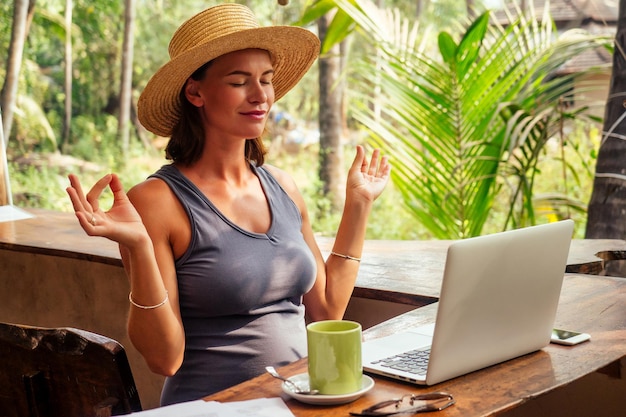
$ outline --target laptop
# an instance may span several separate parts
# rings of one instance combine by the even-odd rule
[[[423,385],[431,385],[542,349],[550,342],[574,227],[572,219],[455,241],[448,248],[435,323],[410,329],[385,337],[364,342],[362,347],[363,371]],[[403,364],[407,360],[418,363],[411,365]]]

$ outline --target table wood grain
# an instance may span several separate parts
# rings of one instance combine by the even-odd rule
[[[619,362],[626,356],[626,280],[618,278],[600,277],[591,278],[585,275],[568,275],[565,279],[556,321],[557,326],[588,332],[592,335],[592,340],[577,346],[569,347],[552,344],[539,351],[429,387],[420,387],[374,375],[375,387],[361,398],[349,404],[334,406],[316,406],[299,403],[281,392],[280,383],[268,375],[263,375],[204,399],[226,402],[265,397],[282,397],[296,417],[323,417],[347,416],[350,411],[363,409],[376,403],[408,393],[422,393],[434,391],[447,391],[455,397],[456,405],[436,414],[439,416],[479,416],[498,415],[521,406],[531,399],[547,395],[551,392],[573,383],[594,372],[620,374]],[[424,324],[433,320],[436,312],[436,304],[431,304],[397,317],[365,331],[364,338],[369,339],[383,336],[415,324]],[[306,371],[306,358],[280,369],[282,375],[291,376]],[[531,309],[532,300],[528,300]]]
[[[448,240],[410,241],[384,240],[366,240],[360,268],[353,296],[417,306],[427,305],[438,299],[447,248],[453,242]],[[71,258],[122,266],[117,244],[105,238],[88,236],[80,227],[74,214],[40,209],[28,209],[34,218],[9,222],[0,222],[0,250],[27,252]],[[566,272],[602,275],[606,260],[626,259],[626,241],[598,239],[588,240],[572,240]],[[323,253],[328,254],[332,248],[333,238],[317,237],[318,243]]]

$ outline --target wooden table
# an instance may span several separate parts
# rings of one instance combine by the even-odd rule
[[[279,382],[267,375],[263,375],[232,388],[205,398],[223,402],[265,397],[282,397],[296,417],[333,416],[347,416],[350,410],[360,410],[377,402],[409,393],[422,393],[438,390],[450,392],[456,399],[456,405],[434,415],[441,416],[539,415],[537,404],[551,416],[559,409],[558,416],[587,415],[623,415],[626,406],[621,405],[626,397],[626,383],[622,374],[626,363],[626,279],[568,274],[564,281],[562,296],[557,314],[556,326],[588,332],[592,335],[592,341],[573,347],[566,347],[552,344],[537,352],[429,387],[420,387],[375,376],[376,385],[372,390],[353,403],[336,406],[315,406],[298,403],[281,392]],[[423,324],[434,320],[437,304],[431,304],[387,321],[364,332],[364,338],[369,339],[389,334],[413,324]],[[603,393],[589,392],[589,383],[580,389],[575,386],[593,374],[599,374],[600,379],[608,384],[614,381],[617,385],[618,399],[611,397],[607,400]],[[301,360],[279,370],[287,377],[306,371],[306,360]],[[557,403],[549,403],[551,395]],[[581,389],[584,395],[574,395]],[[549,400],[541,406],[542,398]],[[601,398],[601,404],[594,402]],[[529,309],[533,305],[529,299]]]
[[[35,216],[29,219],[0,223],[0,314],[2,320],[54,327],[70,325],[100,333],[124,343],[145,406],[157,406],[163,379],[150,372],[143,359],[133,347],[126,334],[126,322],[128,285],[116,244],[104,238],[88,237],[80,227],[73,213],[28,209]],[[352,300],[387,301],[406,308],[402,312],[432,303],[438,299],[445,254],[450,241],[395,241],[369,240],[365,242],[362,262]],[[599,274],[604,272],[605,261],[626,259],[626,242],[619,240],[573,240],[566,271]],[[389,321],[366,332],[369,337],[404,326],[404,320],[417,321],[431,319],[435,307],[431,306]],[[596,291],[603,291],[611,280],[596,276],[587,280],[595,280],[588,290],[592,294]],[[332,247],[333,239],[317,237],[321,248],[326,254]],[[380,381],[369,397],[383,398],[385,385]],[[264,380],[273,395],[279,395],[278,386]],[[381,321],[387,318],[377,308],[372,310]],[[304,364],[293,364],[292,372],[303,369]],[[594,334],[594,347],[600,337]],[[32,306],[24,310],[23,305]]]

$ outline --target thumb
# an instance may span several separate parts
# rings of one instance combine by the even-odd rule
[[[365,158],[365,151],[362,145],[357,145],[356,148],[356,153],[352,164],[350,169],[351,171],[356,170],[360,170],[367,169],[367,162]]]
[[[114,199],[118,200],[126,197],[126,193],[125,192],[121,181],[117,175],[115,174],[110,174],[111,176],[109,184],[109,186],[114,196]]]

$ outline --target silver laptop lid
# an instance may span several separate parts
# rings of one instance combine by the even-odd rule
[[[448,250],[426,383],[430,385],[541,349],[549,343],[560,295],[574,224],[570,219],[558,222],[472,238],[454,242]]]

